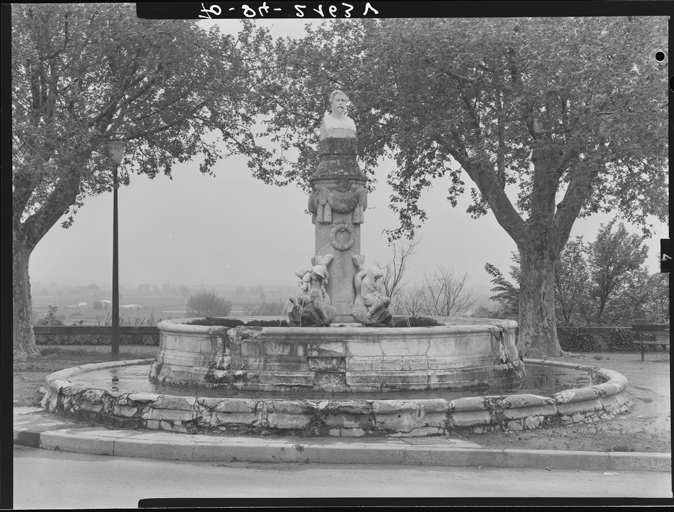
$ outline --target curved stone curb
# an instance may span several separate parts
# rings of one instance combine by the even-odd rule
[[[83,389],[73,385],[69,378],[75,375],[82,373],[109,368],[121,367],[131,365],[150,364],[154,359],[136,359],[138,360],[120,361],[114,361],[98,363],[94,363],[65,369],[49,374],[45,378],[47,390],[41,402],[41,406],[46,410],[55,411],[58,405],[58,396],[71,396],[74,391],[82,391]]]
[[[468,397],[448,401],[443,399],[387,400],[309,400],[298,398],[279,399],[186,397],[145,393],[125,393],[79,387],[67,380],[77,373],[121,366],[147,364],[153,360],[139,360],[99,363],[59,371],[46,377],[48,389],[42,401],[43,408],[70,418],[125,429],[144,429],[195,434],[268,434],[274,432],[290,435],[321,437],[420,437],[432,435],[449,435],[462,432],[478,434],[490,431],[517,431],[559,426],[610,418],[628,410],[631,402],[626,390],[627,379],[619,373],[601,368],[544,360],[530,359],[526,363],[575,368],[590,373],[598,384],[576,389],[566,390],[547,397],[529,394]]]
[[[295,438],[269,439],[199,435],[186,435],[162,432],[111,430],[99,427],[80,426],[33,413],[15,415],[14,444],[38,448],[101,455],[198,462],[265,462],[349,464],[405,465],[468,467],[576,469],[606,471],[671,471],[671,453],[603,452],[500,449],[484,449],[472,442],[447,439],[445,444],[410,444],[400,439],[374,439],[366,440],[323,438]]]

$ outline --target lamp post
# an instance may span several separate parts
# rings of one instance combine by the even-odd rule
[[[107,143],[108,151],[115,165],[113,175],[113,257],[112,280],[112,324],[111,347],[111,361],[119,361],[119,284],[118,261],[118,168],[124,155],[125,143],[120,141],[111,141]]]

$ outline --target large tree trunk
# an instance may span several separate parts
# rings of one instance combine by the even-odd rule
[[[534,169],[531,196],[531,213],[527,223],[527,228],[517,241],[521,264],[519,318],[519,350],[522,357],[541,357],[563,355],[557,336],[555,310],[555,262],[559,257],[568,237],[566,230],[560,232],[559,225],[555,218],[555,196],[559,185],[561,151],[552,143],[534,150],[532,154]]]
[[[14,232],[13,241],[13,348],[15,360],[25,360],[30,356],[39,356],[40,352],[36,345],[32,324],[32,306],[29,275],[29,261],[32,249],[19,239],[15,230]]]
[[[555,311],[555,279],[554,260],[548,253],[537,251],[532,247],[520,247],[521,272],[519,314],[519,334],[518,349],[522,357],[541,357],[562,355],[562,351],[557,337]]]

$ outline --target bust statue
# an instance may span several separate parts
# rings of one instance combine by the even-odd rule
[[[356,129],[354,121],[347,115],[347,105],[349,100],[345,93],[339,90],[335,90],[329,96],[331,112],[326,114],[321,122],[320,133],[320,139],[322,140],[328,137],[341,138],[356,138]]]

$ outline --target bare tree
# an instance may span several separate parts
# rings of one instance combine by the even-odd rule
[[[417,245],[421,240],[413,238],[402,242],[393,244],[393,258],[391,262],[387,264],[386,272],[382,279],[382,283],[387,297],[391,298],[391,305],[390,309],[392,312],[400,301],[400,294],[402,290],[409,282],[403,281],[404,275],[408,269],[409,259],[415,254]]]
[[[427,314],[424,305],[424,289],[422,285],[417,284],[396,296],[396,301],[391,304],[390,311],[394,314],[399,314],[411,317],[418,317]]]
[[[431,275],[425,274],[422,283],[415,286],[408,292],[400,297],[400,304],[397,310],[408,316],[426,315],[431,316],[455,316],[472,306],[475,301],[472,297],[472,292],[465,289],[468,278],[467,272],[457,276],[453,270],[442,267],[438,267]]]
[[[473,305],[475,301],[472,298],[472,292],[464,290],[468,277],[467,273],[458,276],[454,274],[453,269],[448,269],[444,267],[438,267],[434,273],[430,276],[424,274],[424,293],[426,310],[428,315],[443,316],[454,316]]]

